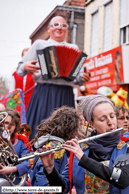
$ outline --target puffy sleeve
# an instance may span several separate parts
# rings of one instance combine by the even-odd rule
[[[18,75],[23,76],[25,76],[27,73],[28,72],[24,70],[24,66],[25,62],[27,62],[33,60],[37,60],[37,50],[39,45],[41,45],[41,40],[36,40],[32,45],[31,47],[23,57],[19,63],[18,62],[17,70],[16,70],[18,74]],[[37,64],[38,66],[38,63]]]
[[[65,150],[63,148],[62,150],[56,151],[55,155],[53,156],[55,157],[54,164],[57,171],[61,174],[62,174],[63,170],[64,172],[65,166],[67,163],[67,155]]]
[[[48,182],[45,174],[44,173],[44,167],[41,161],[41,159],[38,159],[34,166],[33,171],[31,173],[31,180],[32,186],[48,186]],[[62,156],[60,158],[56,158],[54,161],[55,167],[59,174],[61,174],[64,169],[65,169],[65,165],[67,164],[67,155],[65,151]],[[59,154],[57,154],[55,155],[59,157]]]
[[[41,161],[41,159],[38,159],[32,171],[31,172],[30,176],[31,178],[31,182],[32,186],[48,186],[47,179],[44,173],[43,174],[43,169],[44,169],[43,165]]]
[[[62,175],[59,174],[55,167],[54,167],[52,172],[49,174],[47,174],[47,172],[45,168],[44,169],[44,173],[46,176],[51,187],[52,186],[61,186],[62,188],[62,193],[65,194],[63,193],[67,194],[69,191],[70,186],[69,175],[69,165],[67,164],[65,169],[62,174]]]
[[[24,155],[29,153],[29,151],[26,146],[25,146],[23,141],[22,140],[18,140],[18,142],[14,148],[17,153],[17,154],[19,157],[20,158]],[[16,167],[18,171],[19,176],[21,176],[27,173],[28,173],[29,169],[30,170],[28,166],[29,164],[28,160],[26,160],[22,162],[21,163],[16,165]]]

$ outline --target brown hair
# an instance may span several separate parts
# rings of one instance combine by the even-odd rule
[[[118,105],[116,106],[115,107],[115,113],[116,117],[118,117],[120,112],[121,110],[123,114],[126,112],[128,112],[129,115],[129,112],[128,111],[124,106]]]
[[[51,117],[47,119],[37,127],[38,131],[38,132],[35,138],[32,142],[35,142],[40,136],[48,134],[56,136],[62,138],[66,141],[75,137],[75,132],[77,136],[78,135],[79,121],[79,114],[76,110],[76,109],[64,106],[61,106],[63,107],[56,109],[58,110],[53,111],[52,115]]]
[[[20,129],[19,133],[22,134],[23,134],[28,137],[31,135],[32,131],[31,127],[29,126],[31,125],[26,124],[22,124],[20,125]]]
[[[16,125],[16,129],[15,127],[14,133],[18,132],[20,128],[20,114],[18,113],[19,112],[12,109],[6,108],[8,109],[6,109],[3,111],[8,113],[9,114],[7,115],[12,117],[12,123],[15,123]]]

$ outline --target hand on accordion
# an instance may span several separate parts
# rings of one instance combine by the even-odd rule
[[[30,73],[34,75],[35,76],[36,76],[35,73],[37,73],[40,68],[40,66],[36,66],[35,63],[39,62],[36,60],[31,60],[33,61],[29,61],[24,64],[24,70],[25,70]]]
[[[85,68],[87,67],[84,67],[84,72],[82,78],[83,83],[84,82],[88,82],[89,81],[91,77],[91,73]]]
[[[81,50],[66,46],[58,45],[56,46],[51,46],[41,50],[37,50],[37,52],[39,63],[41,67],[41,71],[43,78],[43,80],[59,78],[60,77],[68,81],[72,81],[76,78],[82,67],[87,57],[87,55],[81,51]],[[86,72],[83,77],[84,82],[87,82],[89,79],[89,74]]]

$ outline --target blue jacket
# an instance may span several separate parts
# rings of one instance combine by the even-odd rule
[[[76,190],[77,194],[84,194],[84,181],[85,173],[85,169],[78,165],[79,161],[77,160],[75,156],[74,155],[73,164],[72,176],[73,180],[73,185],[75,185]],[[112,168],[114,162],[119,155],[122,155],[126,153],[127,149],[127,145],[126,145],[121,149],[117,149],[119,148],[115,147],[110,160],[110,164],[109,167]],[[129,194],[129,187],[128,187],[125,189],[119,189],[114,186],[115,185],[110,184],[109,187],[110,194]],[[66,190],[65,193],[68,193],[69,191],[70,182],[69,181],[69,165],[67,165],[67,166],[62,175],[62,176],[65,181],[66,186]],[[89,148],[86,149],[82,151],[86,154],[84,155],[88,156],[89,154]]]
[[[129,131],[128,131],[124,133],[123,136],[125,137],[129,137]]]
[[[17,184],[19,183],[21,179],[20,176],[21,176],[29,172],[28,161],[29,160],[26,160],[22,162],[21,163],[16,165],[18,171],[19,172],[15,173],[16,177],[16,179],[14,183],[15,185],[19,185]],[[24,155],[30,152],[29,151],[27,148],[27,147],[24,146],[24,142],[23,141],[18,139],[18,141],[16,145],[14,147],[15,150],[19,158],[20,158]],[[6,178],[2,175],[0,175],[0,178]]]
[[[38,157],[36,158],[35,158],[32,171],[31,171],[30,175],[31,181],[31,185],[34,186],[48,186],[47,179],[43,172],[43,168],[44,168],[40,158]],[[65,168],[65,166],[67,163],[67,155],[65,151],[63,155],[61,158],[57,159],[54,160],[55,167],[60,174],[62,174],[62,172]]]

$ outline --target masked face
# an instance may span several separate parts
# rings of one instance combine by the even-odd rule
[[[64,18],[63,18],[59,16],[55,17],[51,20],[50,26],[48,28],[48,32],[50,36],[50,38],[58,42],[61,42],[65,40],[65,38],[67,30],[68,25],[67,24]]]

